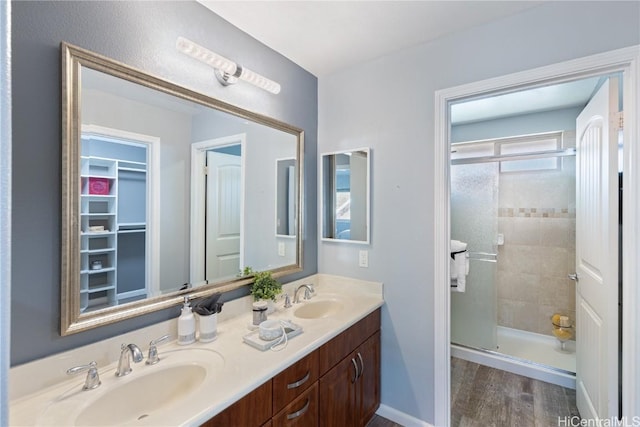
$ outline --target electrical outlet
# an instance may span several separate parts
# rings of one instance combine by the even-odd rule
[[[278,242],[278,255],[282,257],[286,256],[285,255],[285,243],[283,242]]]
[[[359,267],[367,268],[368,266],[368,251],[366,250],[360,250],[359,253]]]

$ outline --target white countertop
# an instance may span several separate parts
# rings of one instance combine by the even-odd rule
[[[326,275],[315,275],[283,286],[285,291],[292,295],[292,289],[303,283],[313,283],[316,290],[311,302],[333,297],[343,302],[343,310],[329,317],[317,319],[302,319],[293,316],[293,312],[300,304],[285,310],[278,301],[276,313],[269,315],[269,319],[289,319],[302,327],[304,332],[288,341],[286,348],[279,351],[260,351],[243,342],[242,337],[250,332],[248,325],[252,322],[251,296],[225,303],[218,324],[218,338],[210,343],[197,342],[188,346],[180,346],[174,341],[159,345],[158,349],[161,360],[157,365],[131,364],[133,371],[128,377],[116,378],[114,374],[120,349],[118,343],[137,343],[146,354],[146,342],[169,331],[175,339],[176,318],[137,334],[134,332],[10,369],[10,426],[41,425],[72,425],[83,408],[84,402],[99,398],[125,381],[131,381],[154,369],[162,369],[162,354],[173,350],[204,349],[218,353],[215,358],[219,367],[213,369],[214,381],[172,406],[164,407],[142,419],[131,420],[131,425],[200,425],[257,387],[374,311],[383,304],[382,284]],[[67,376],[65,369],[97,359],[102,386],[94,390],[81,391],[85,375]],[[70,408],[62,412],[55,407],[63,402]]]

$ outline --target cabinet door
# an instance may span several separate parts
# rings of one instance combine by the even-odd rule
[[[258,427],[263,425],[271,418],[272,412],[272,381],[270,380],[265,383],[202,425],[206,427],[226,427],[231,426]]]
[[[361,416],[359,425],[364,426],[372,418],[380,403],[380,331],[372,336],[356,350],[356,357],[359,364],[361,364],[361,371],[358,385],[360,389],[358,394],[360,399],[360,410]]]
[[[289,404],[272,419],[272,427],[290,427],[294,426],[307,427],[318,427],[318,386],[316,382],[296,399]]]
[[[319,425],[326,427],[343,427],[356,426],[360,418],[360,414],[357,413],[357,386],[356,388],[357,375],[359,367],[358,363],[354,358],[355,352],[346,357],[320,379],[319,384]]]

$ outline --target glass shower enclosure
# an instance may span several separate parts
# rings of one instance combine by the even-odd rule
[[[469,259],[469,273],[466,279],[466,292],[451,291],[451,343],[470,347],[496,351],[497,347],[497,296],[496,284],[497,264],[475,255],[483,253],[497,254],[496,239],[498,232],[498,162],[451,165],[451,239],[466,242]]]

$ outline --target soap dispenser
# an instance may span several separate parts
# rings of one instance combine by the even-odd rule
[[[194,343],[196,338],[196,321],[190,305],[188,297],[185,296],[181,314],[178,319],[178,345],[186,345]]]

